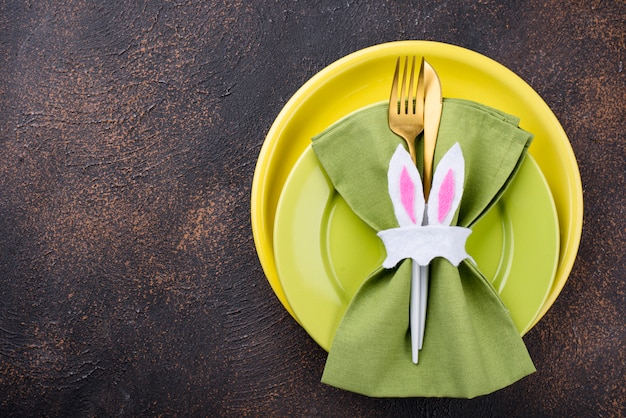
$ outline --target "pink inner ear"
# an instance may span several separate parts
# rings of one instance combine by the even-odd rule
[[[416,223],[415,210],[414,212],[415,192],[415,186],[407,171],[406,167],[403,167],[400,178],[400,191],[401,201],[404,208],[409,217],[414,224]]]
[[[440,224],[447,215],[452,205],[454,197],[454,173],[451,168],[447,173],[443,181],[439,192],[438,199],[438,220]]]

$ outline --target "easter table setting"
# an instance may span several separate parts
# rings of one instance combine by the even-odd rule
[[[626,84],[624,65],[626,3],[618,2],[555,1],[407,2],[302,1],[93,3],[82,1],[52,3],[8,2],[0,4],[0,167],[2,186],[0,204],[0,416],[464,416],[623,416],[625,412],[626,270],[625,246]]]

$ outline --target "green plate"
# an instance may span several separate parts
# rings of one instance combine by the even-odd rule
[[[357,217],[335,190],[319,164],[312,148],[307,147],[287,178],[277,206],[274,231],[274,251],[279,279],[286,297],[299,322],[318,344],[328,351],[340,320],[352,297],[368,274],[380,266],[385,256],[385,250],[375,231]],[[533,324],[551,290],[559,259],[559,235],[558,220],[554,202],[547,183],[535,161],[529,156],[524,161],[519,172],[499,201],[474,226],[467,243],[467,251],[476,261],[480,269],[491,281],[509,310],[520,333],[524,334]]]

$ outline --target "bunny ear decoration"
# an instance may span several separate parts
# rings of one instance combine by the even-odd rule
[[[435,171],[433,178],[433,182],[428,207],[428,225],[450,225],[456,211],[460,203],[463,193],[465,161],[459,144],[457,141],[441,159]]]
[[[409,154],[402,146],[398,145],[390,161],[388,175],[388,190],[393,205],[396,218],[400,227],[407,227],[422,224],[423,214],[426,207],[420,175]],[[429,225],[450,225],[461,200],[463,192],[465,163],[460,145],[456,142],[443,157],[437,167],[434,175],[430,201],[427,208]]]
[[[463,260],[470,257],[465,250],[465,243],[472,230],[467,228],[450,225],[462,197],[464,177],[464,160],[460,146],[457,142],[446,154],[439,163],[434,177],[431,198],[435,202],[428,204],[428,222],[423,226],[424,213],[426,206],[419,174],[408,153],[402,146],[398,146],[390,161],[388,171],[388,189],[399,227],[380,231],[376,234],[381,238],[387,252],[387,256],[382,264],[384,268],[391,268],[397,265],[402,259],[411,258],[423,267],[437,257],[443,257],[456,267]]]
[[[391,200],[393,205],[396,218],[400,227],[405,227],[417,225],[421,226],[425,208],[425,202],[423,191],[422,182],[419,173],[412,160],[409,153],[399,144],[390,161],[388,175],[388,188]]]

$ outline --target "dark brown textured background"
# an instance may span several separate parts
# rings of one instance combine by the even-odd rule
[[[550,416],[623,416],[626,402],[626,262],[625,258],[626,158],[625,117],[626,3],[622,0],[490,1],[269,1],[20,1],[0,0],[0,415],[99,416],[479,416],[507,417]],[[373,44],[402,39],[426,39],[452,43],[480,52],[506,65],[533,86],[551,107],[568,133],[579,162],[585,195],[585,223],[579,255],[567,285],[549,313],[524,339],[539,371],[512,386],[475,400],[425,399],[370,399],[319,384],[326,355],[284,310],[268,286],[256,255],[248,217],[253,170],[266,132],[286,100],[315,73],[342,56]]]

